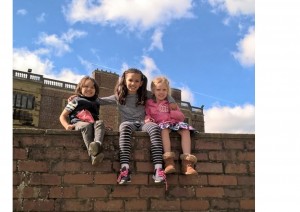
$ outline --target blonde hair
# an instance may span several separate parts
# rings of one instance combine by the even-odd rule
[[[155,88],[157,84],[161,83],[166,85],[168,90],[168,94],[171,95],[171,90],[170,86],[169,81],[166,77],[161,76],[154,78],[151,83],[151,90],[154,95]]]

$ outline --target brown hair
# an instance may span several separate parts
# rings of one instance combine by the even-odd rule
[[[126,101],[126,97],[128,94],[128,90],[126,84],[126,74],[129,73],[133,73],[140,74],[141,76],[142,85],[137,91],[138,99],[137,97],[136,105],[145,105],[145,103],[147,99],[147,78],[139,69],[133,68],[129,68],[123,73],[116,85],[115,90],[115,94],[119,103],[119,104],[124,105]]]
[[[75,94],[79,95],[83,95],[82,92],[82,88],[85,83],[87,80],[91,80],[94,84],[95,90],[95,95],[93,97],[97,98],[99,94],[99,86],[95,79],[89,76],[84,76],[79,82],[76,87],[75,90]]]

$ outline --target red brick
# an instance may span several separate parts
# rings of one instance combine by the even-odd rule
[[[180,185],[198,185],[196,186],[206,185],[208,184],[207,175],[204,175],[200,173],[197,175],[179,175],[179,181]]]
[[[103,173],[96,173],[94,179],[95,177],[95,184],[100,184],[104,185],[115,184],[117,183],[117,174],[115,173],[107,173],[109,174]]]
[[[222,148],[222,143],[221,141],[217,142],[219,141],[200,141],[195,144],[195,149],[198,150],[221,150]]]
[[[197,188],[196,191],[196,196],[199,197],[215,197],[220,198],[224,196],[224,189],[221,187],[204,187],[200,188]]]
[[[180,200],[171,200],[169,201],[165,200],[161,200],[151,199],[150,208],[151,210],[158,211],[162,211],[166,210],[171,211],[180,211]]]
[[[206,153],[191,153],[195,155],[198,161],[207,161],[208,159],[208,154]]]
[[[136,170],[139,172],[153,172],[154,170],[154,165],[150,162],[136,162]]]
[[[22,183],[22,179],[23,180],[20,172],[14,172],[13,175],[13,185],[19,185]]]
[[[211,160],[224,161],[231,160],[229,161],[236,160],[236,151],[210,151],[209,154],[209,159]]]
[[[139,193],[139,190],[137,186],[130,185],[126,186],[122,185],[118,185],[118,187],[117,185],[113,191],[112,190],[111,196],[114,197],[137,197]]]
[[[123,200],[117,200],[111,199],[113,200],[106,201],[100,200],[96,200],[94,204],[94,207],[95,211],[124,211],[124,205]]]
[[[254,150],[255,148],[255,140],[247,140],[245,141],[246,147],[248,150]]]
[[[17,170],[17,162],[15,161],[13,161],[13,172],[16,172]]]
[[[248,166],[249,166],[249,172],[250,174],[254,174],[255,172],[255,163],[253,162],[254,163],[250,162]]]
[[[237,155],[237,160],[242,161],[255,161],[255,153],[253,152],[238,152]]]
[[[208,210],[209,208],[209,201],[205,200],[201,200],[197,199],[195,200],[191,199],[193,200],[181,200],[181,209],[185,211],[192,211],[190,210],[197,211],[201,211]]]
[[[238,209],[239,207],[239,202],[232,200],[233,201],[229,200],[219,199],[214,199],[212,200],[211,201],[211,207],[215,209]]]
[[[38,161],[28,160],[26,161],[19,161],[18,168],[19,171],[37,172],[48,172],[49,170],[49,164],[47,162],[43,161]]]
[[[53,163],[52,166],[52,171],[57,172],[65,172],[65,171],[69,172],[73,172],[79,170],[80,170],[81,164],[80,162],[72,162],[58,161],[58,163]]]
[[[227,164],[225,168],[225,173],[231,174],[233,173],[240,174],[247,173],[247,168],[246,164]]]
[[[29,184],[32,185],[61,185],[61,176],[54,174],[36,174],[38,173],[30,175],[30,179]]]
[[[195,191],[193,187],[177,187],[169,189],[169,194],[175,197],[176,198],[184,197],[189,198],[195,197]]]
[[[254,185],[255,183],[255,177],[253,176],[238,176],[238,185]]]
[[[47,147],[51,146],[51,141],[44,139],[46,138],[42,136],[40,137],[37,136],[37,137],[26,136],[22,138],[21,141],[23,147],[33,147],[31,146],[38,147]]]
[[[23,211],[23,201],[21,200],[22,201],[18,200],[15,200],[14,198],[13,203],[13,211]],[[10,211],[12,210],[8,210],[6,211]]]
[[[93,175],[89,174],[67,174],[63,176],[63,182],[66,184],[81,184],[85,185],[88,184],[92,184],[93,182]]]
[[[13,192],[14,198],[22,198],[26,199],[33,198],[47,198],[49,190],[47,187],[27,187],[19,186],[15,188]]]
[[[149,183],[148,178],[149,178],[148,174],[142,173],[135,173],[131,175],[131,184],[134,185],[148,185],[148,181]]]
[[[255,196],[255,190],[254,185],[252,186],[243,187],[242,191],[243,193],[243,197],[250,198],[254,198]]]
[[[107,193],[105,189],[101,186],[95,186],[93,187],[79,187],[78,190],[78,197],[81,198],[85,198],[102,197],[107,197]]]
[[[224,188],[225,196],[228,197],[242,197],[243,195],[243,191],[239,188]]]
[[[146,161],[144,160],[150,161],[150,151],[147,149],[143,149],[141,150],[135,150],[133,156],[135,161]]]
[[[26,211],[54,211],[54,200],[40,199],[25,199],[23,203],[23,210]]]
[[[196,169],[198,172],[199,173],[223,173],[223,167],[222,163],[197,163]]]
[[[66,199],[63,204],[61,210],[62,211],[91,211],[93,208],[93,202],[92,200],[88,198],[89,199]]]
[[[226,140],[225,139],[224,144],[225,149],[232,149],[230,150],[237,149],[244,149],[244,144],[243,140]]]
[[[216,175],[209,175],[208,178],[209,185],[237,185],[237,180],[236,176]]]
[[[240,208],[246,210],[254,210],[255,208],[255,200],[251,199],[248,199],[244,200],[240,200]]]
[[[179,176],[176,174],[169,174],[167,175],[166,176],[166,177],[168,185],[176,185],[176,187],[179,183]]]
[[[13,151],[13,158],[14,160],[18,160],[27,159],[27,148],[25,149],[18,148],[14,148]]]
[[[75,187],[52,187],[51,189],[50,187],[49,198],[53,199],[51,198],[61,198],[65,199],[70,198],[75,198],[76,196],[76,191]]]
[[[143,198],[164,198],[165,196],[165,188],[146,187],[141,187],[140,190],[140,197]]]
[[[33,147],[30,152],[30,158],[35,160],[39,160],[44,159],[42,160],[49,159],[61,159],[64,151],[62,147],[50,147],[46,148],[37,148],[33,149]]]
[[[131,200],[125,201],[125,211],[147,211],[147,200],[138,199],[135,199]]]

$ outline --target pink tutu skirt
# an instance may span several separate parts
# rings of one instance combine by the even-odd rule
[[[194,131],[195,131],[197,130],[190,125],[184,122],[172,123],[168,122],[164,122],[159,124],[158,124],[161,129],[167,129],[167,128],[173,131],[177,131],[181,129],[185,129],[189,130],[193,132]]]

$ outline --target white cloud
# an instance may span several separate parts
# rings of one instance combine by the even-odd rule
[[[232,53],[235,59],[237,59],[240,63],[242,65],[248,67],[246,66],[250,66],[254,65],[255,61],[255,32],[254,27],[250,27],[248,31],[248,34],[245,35],[243,39],[240,40],[237,44],[237,52],[234,52]]]
[[[35,52],[32,52],[26,49],[22,48],[20,49],[13,49],[13,69],[23,71],[27,71],[27,69],[32,69],[34,73],[47,76],[48,72],[49,74],[53,68],[53,65],[51,61],[47,59],[42,59],[39,55],[39,51]]]
[[[46,15],[47,14],[43,13],[41,15],[36,18],[37,22],[39,22],[40,23],[45,21],[45,17]]]
[[[27,14],[27,10],[25,9],[19,9],[18,11],[17,9],[17,14],[20,15],[26,15]]]
[[[156,65],[154,60],[151,58],[147,56],[143,56],[141,63],[144,67],[141,71],[142,71],[147,78],[148,80],[148,84],[147,89],[150,90],[151,90],[150,87],[151,82],[155,76],[160,75],[160,72]]]
[[[72,51],[70,45],[68,44],[72,43],[75,38],[79,38],[85,36],[87,33],[83,31],[73,30],[74,29],[70,29],[65,33],[63,33],[60,37],[55,34],[49,35],[45,33],[41,33],[37,41],[38,44],[40,44],[44,45],[54,52],[55,55],[60,56],[61,56],[66,53]]]
[[[74,71],[65,68],[61,70],[58,74],[53,74],[53,70],[54,66],[52,62],[48,59],[43,59],[40,57],[43,53],[44,55],[44,50],[39,50],[32,52],[26,49],[23,48],[19,49],[14,49],[13,52],[13,69],[16,70],[23,71],[27,71],[28,69],[32,69],[32,73],[36,74],[43,75],[44,78],[49,78],[51,79],[64,81],[74,83],[78,83],[79,81],[83,76],[84,75],[78,75],[74,73]]]
[[[77,84],[84,75],[80,75],[76,74],[70,69],[65,68],[63,69],[56,75],[48,75],[48,79],[49,78],[57,80],[69,82]]]
[[[209,0],[208,2],[213,8],[213,12],[222,11],[223,11],[227,12],[230,16],[247,15],[253,15],[255,12],[255,0]]]
[[[187,18],[194,17],[190,11],[192,8],[192,0],[153,0],[149,1],[135,0],[105,0],[93,2],[86,0],[73,0],[70,4],[63,8],[63,11],[68,21],[72,23],[79,22],[87,22],[96,24],[98,23],[104,25],[109,24],[113,26],[119,25],[120,26],[125,27],[129,30],[145,30],[168,24],[175,19]]]
[[[154,32],[154,33],[151,38],[152,40],[152,42],[149,49],[150,51],[156,48],[162,51],[163,49],[162,38],[163,34],[161,30],[157,29]]]
[[[208,133],[239,133],[255,133],[255,109],[254,105],[247,104],[243,106],[229,107],[213,107],[207,110],[204,110],[205,132]]]
[[[181,100],[183,101],[190,102],[190,103],[193,107],[194,103],[194,96],[192,92],[189,87],[185,86],[179,88],[177,88],[181,90]]]

